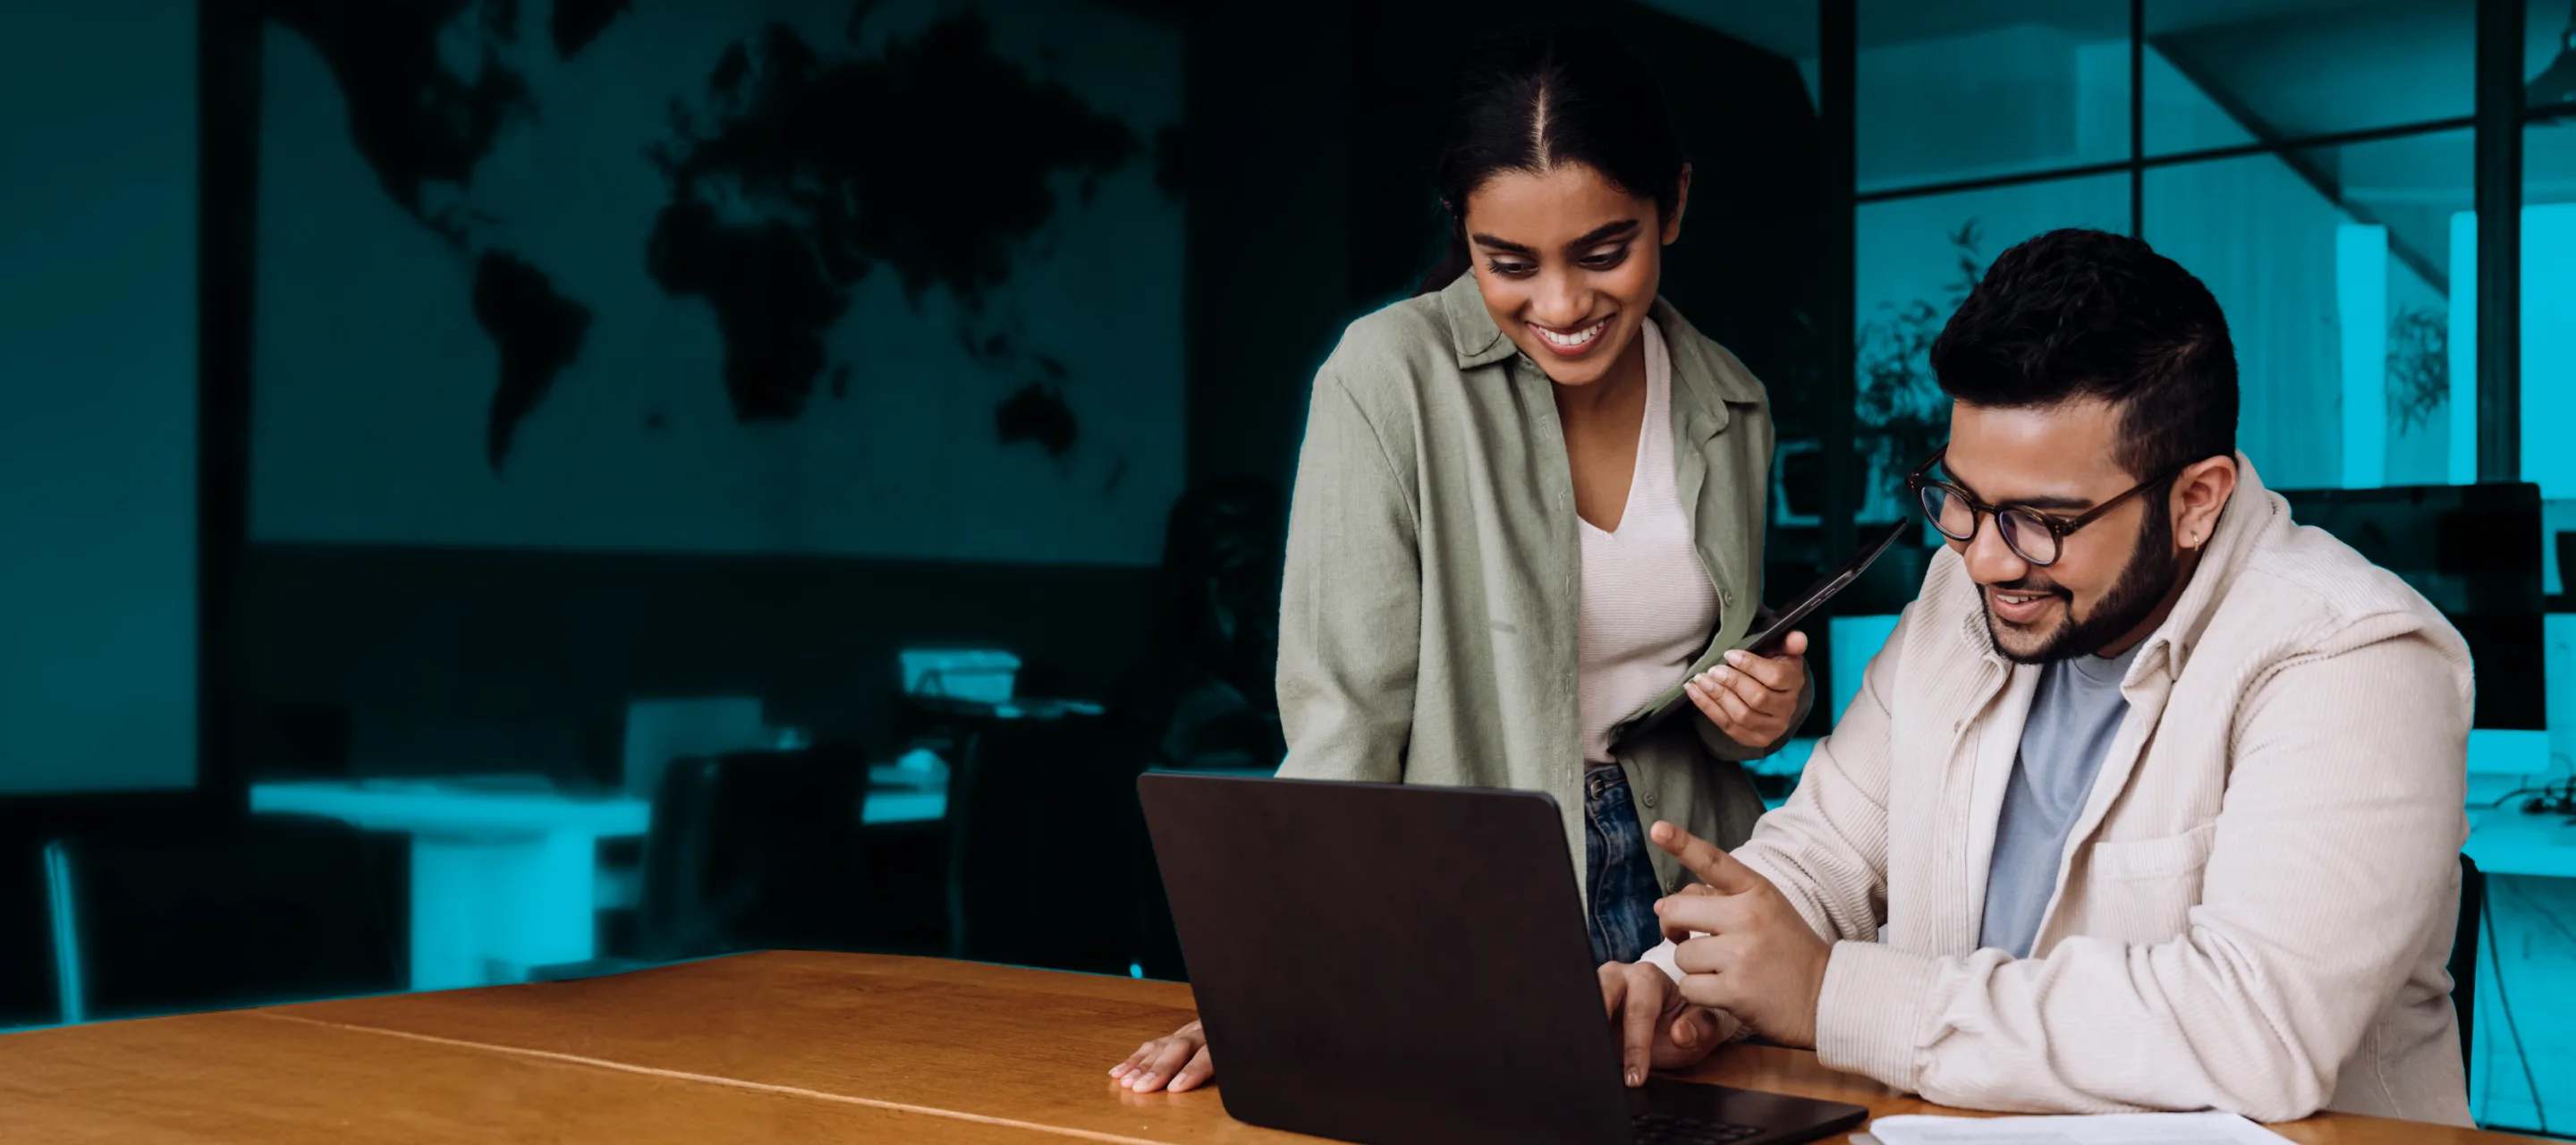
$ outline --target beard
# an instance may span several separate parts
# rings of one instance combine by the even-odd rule
[[[2007,646],[1992,611],[1980,595],[1990,643],[1999,655],[2018,664],[2042,665],[2094,653],[2138,627],[2162,602],[2176,581],[2181,561],[2173,548],[2171,522],[2162,509],[2162,498],[2155,498],[2139,528],[2133,555],[2114,583],[2087,617],[2074,617],[2071,595],[2042,576],[2032,575],[1987,587],[2007,592],[2050,593],[2065,603],[2064,618],[2032,651],[2016,652]]]

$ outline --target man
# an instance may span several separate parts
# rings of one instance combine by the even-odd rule
[[[1957,1107],[2036,1112],[2218,1108],[2273,1122],[2331,1109],[2469,1125],[2447,964],[2456,913],[2472,671],[2463,641],[2419,595],[2322,532],[2296,526],[2234,446],[2238,378],[2223,315],[2201,282],[2136,239],[2069,229],[2034,238],[1999,257],[1933,346],[1932,365],[1953,403],[1950,444],[1910,482],[1949,543],[1794,793],[1732,856],[1662,823],[1653,835],[1706,883],[1656,904],[1670,941],[1637,964],[1602,968],[1607,1004],[1625,1027],[1630,1076],[1697,1059],[1740,1022],[1776,1042],[1815,1048],[1824,1062]]]

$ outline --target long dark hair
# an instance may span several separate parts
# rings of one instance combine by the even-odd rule
[[[1439,136],[1434,184],[1451,222],[1448,250],[1423,279],[1416,293],[1430,293],[1445,287],[1473,265],[1463,221],[1468,196],[1496,174],[1513,171],[1538,173],[1568,162],[1587,165],[1630,195],[1651,196],[1667,218],[1678,204],[1685,152],[1660,88],[1641,63],[1607,32],[1578,26],[1548,25],[1505,30],[1474,47],[1460,64]]]

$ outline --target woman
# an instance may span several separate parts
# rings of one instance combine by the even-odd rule
[[[1508,32],[1470,53],[1451,99],[1435,178],[1453,225],[1449,255],[1415,297],[1355,322],[1317,376],[1292,504],[1281,608],[1278,696],[1289,749],[1282,776],[1547,790],[1565,811],[1597,961],[1630,962],[1661,939],[1651,904],[1690,879],[1644,837],[1644,822],[1660,817],[1728,847],[1746,838],[1763,807],[1738,762],[1770,752],[1803,717],[1809,696],[1800,634],[1777,660],[1726,652],[1756,623],[1771,426],[1761,383],[1658,298],[1662,247],[1678,239],[1692,175],[1658,89],[1635,60],[1604,34],[1559,28]],[[1213,1072],[1197,1023],[1146,1045],[1110,1072],[1132,1091],[1192,1089]]]

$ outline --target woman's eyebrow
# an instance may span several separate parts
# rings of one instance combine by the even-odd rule
[[[1566,244],[1568,249],[1577,249],[1628,236],[1639,230],[1640,224],[1637,219],[1626,219],[1604,224]],[[1535,248],[1481,232],[1470,235],[1471,241],[1478,245],[1505,252],[1534,257],[1537,253]]]
[[[1612,222],[1596,228],[1568,244],[1569,249],[1584,247],[1627,236],[1637,230],[1641,224],[1635,218]]]

